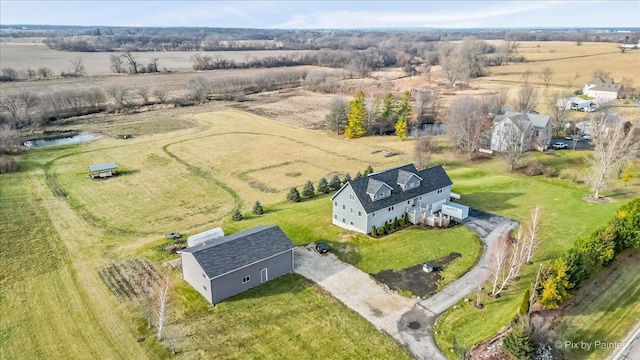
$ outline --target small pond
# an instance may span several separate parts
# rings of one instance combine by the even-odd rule
[[[29,140],[24,142],[24,146],[35,148],[56,146],[73,144],[83,142],[93,141],[97,139],[93,134],[89,133],[79,134],[73,136],[67,137],[52,138],[40,139]]]

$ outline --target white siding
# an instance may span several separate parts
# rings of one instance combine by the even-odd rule
[[[211,289],[211,284],[209,279],[205,276],[203,276],[204,272],[192,254],[182,253],[181,255],[182,261],[183,277],[191,286],[205,297],[207,301],[212,302]]]
[[[371,230],[367,228],[367,218],[363,208],[350,185],[347,185],[333,200],[333,204],[332,224],[351,230],[363,233],[367,233]],[[383,186],[382,189],[388,189],[387,187]]]

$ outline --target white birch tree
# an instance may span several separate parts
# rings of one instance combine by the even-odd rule
[[[169,294],[170,284],[169,277],[167,276],[161,286],[158,293],[158,309],[156,310],[156,314],[158,318],[157,337],[159,341],[163,339],[162,333],[165,321],[168,313],[169,299]]]

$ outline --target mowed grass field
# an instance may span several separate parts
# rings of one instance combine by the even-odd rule
[[[148,121],[149,131],[128,140],[104,138],[92,143],[28,151],[18,159],[22,172],[1,175],[3,218],[0,234],[2,241],[2,295],[0,325],[2,336],[2,358],[43,357],[161,358],[169,355],[166,344],[160,345],[145,328],[143,306],[136,301],[120,303],[98,277],[98,269],[128,257],[149,254],[159,268],[162,258],[156,249],[166,231],[194,232],[221,224],[229,232],[236,230],[227,220],[229,211],[241,203],[247,211],[257,198],[267,207],[267,215],[234,224],[248,227],[263,223],[279,224],[296,243],[307,243],[320,237],[337,241],[346,232],[330,224],[330,202],[327,195],[292,206],[283,202],[287,189],[272,194],[254,187],[231,169],[249,173],[272,165],[309,163],[310,169],[283,167],[282,179],[299,179],[300,186],[309,177],[323,174],[332,169],[346,173],[373,164],[377,169],[397,165],[399,158],[384,159],[370,154],[372,147],[287,126],[268,120],[232,111],[198,116],[190,120],[198,125],[169,132],[154,129],[154,121]],[[406,353],[392,340],[318,288],[296,276],[291,276],[239,296],[215,308],[208,305],[180,279],[180,270],[169,273],[176,287],[167,335],[180,351],[179,357],[194,358],[223,354],[223,358],[304,358],[352,356],[358,358],[406,358]],[[115,161],[123,175],[106,180],[89,180],[87,165]],[[274,188],[281,187],[274,172],[272,180],[265,172],[263,181]],[[237,157],[240,165],[234,169],[231,157]],[[395,257],[401,257],[402,248],[397,247]],[[42,331],[43,324],[56,331]],[[292,172],[301,172],[300,176],[285,176]],[[142,345],[136,341],[141,337],[147,337]],[[308,146],[313,156],[303,154]],[[223,145],[216,143],[216,139],[225,139]],[[222,329],[228,334],[222,342]],[[468,231],[468,240],[476,241]]]
[[[585,286],[592,289],[590,296],[585,298],[571,310],[564,318],[558,329],[560,341],[583,342],[592,344],[588,350],[580,348],[576,349],[567,348],[565,352],[570,359],[602,359],[620,350],[620,346],[609,344],[624,342],[630,330],[636,326],[640,320],[640,269],[640,252],[636,249],[626,251],[618,255],[615,261],[607,271],[607,277],[599,277],[588,282]]]
[[[504,164],[491,161],[463,167],[451,166],[450,174],[456,186],[456,192],[462,195],[462,202],[474,208],[504,215],[522,222],[528,221],[532,209],[537,205],[542,206],[542,217],[540,227],[540,236],[541,242],[533,257],[533,265],[525,266],[521,279],[513,284],[496,299],[485,296],[483,302],[486,308],[479,310],[468,303],[461,301],[457,308],[448,310],[439,320],[435,328],[437,344],[449,357],[453,358],[452,343],[454,334],[459,343],[471,345],[493,336],[514,317],[525,289],[529,287],[534,280],[538,264],[553,258],[572,246],[575,239],[583,235],[591,233],[609,220],[626,201],[623,197],[606,204],[591,204],[582,200],[582,195],[591,193],[580,184],[573,184],[567,179],[536,177],[529,177],[515,174],[499,173],[495,170]]]

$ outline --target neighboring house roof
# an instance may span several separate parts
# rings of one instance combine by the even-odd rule
[[[207,276],[211,279],[222,275],[283,252],[294,248],[295,246],[282,230],[277,226],[259,226],[227,236],[215,239],[208,243],[181,250],[180,253],[188,253],[192,254]]]
[[[117,165],[114,163],[105,163],[103,164],[98,164],[89,166],[90,171],[95,172],[103,171],[107,170],[111,170],[117,168]]]
[[[550,120],[550,116],[548,115],[528,113],[512,112],[510,111],[503,115],[496,116],[494,119],[494,125],[499,123],[508,118],[522,131],[526,130],[530,124],[537,130],[542,130],[546,128]]]
[[[599,77],[588,82],[587,81],[587,85],[595,85],[587,90],[589,91],[604,91],[618,93],[623,85],[619,84],[616,84],[612,78],[604,77]]]
[[[418,171],[413,164],[408,164],[403,166],[371,174],[366,177],[349,181],[343,188],[332,197],[333,200],[346,186],[351,186],[355,194],[362,205],[364,210],[367,214],[395,205],[414,198],[423,194],[429,193],[453,184],[441,165]],[[370,179],[384,183],[391,188],[391,196],[373,201],[367,193],[367,190]],[[420,186],[403,191],[397,181],[401,171],[412,173],[418,176],[422,179]]]

